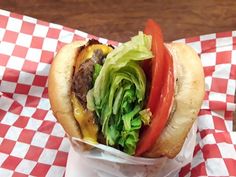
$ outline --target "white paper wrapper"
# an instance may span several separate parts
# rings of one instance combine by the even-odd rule
[[[136,157],[130,156],[122,152],[111,147],[106,146],[101,144],[94,145],[90,144],[94,147],[92,150],[83,152],[80,150],[79,143],[83,142],[89,144],[80,139],[74,138],[71,139],[72,148],[70,150],[67,163],[67,167],[65,177],[79,177],[77,176],[85,177],[154,177],[175,176],[175,175],[179,169],[188,163],[191,162],[196,141],[196,137],[197,123],[195,123],[190,131],[186,140],[180,152],[174,159],[162,158],[146,158]]]

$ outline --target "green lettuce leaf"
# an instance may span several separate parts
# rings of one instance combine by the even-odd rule
[[[105,62],[102,68],[99,66],[95,67],[95,72],[94,76],[95,80],[94,87],[87,93],[87,105],[88,109],[95,111],[98,116],[98,120],[101,126],[102,134],[103,132],[107,144],[118,148],[129,154],[134,154],[137,143],[139,139],[139,131],[142,125],[143,118],[139,113],[143,108],[143,103],[145,98],[146,80],[145,74],[139,64],[140,61],[152,58],[151,47],[151,37],[140,32],[137,36],[133,37],[130,41],[123,44],[115,49],[107,55]],[[148,119],[148,117],[144,115],[144,119]]]
[[[93,79],[93,83],[94,85],[95,81],[97,78],[101,70],[102,66],[102,65],[96,63],[94,66]]]

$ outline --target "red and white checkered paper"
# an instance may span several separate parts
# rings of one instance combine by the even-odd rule
[[[99,38],[80,31],[72,29],[59,25],[38,20],[27,16],[20,15],[3,10],[0,10],[0,176],[39,176],[58,177],[64,175],[70,145],[61,126],[56,121],[51,112],[48,98],[47,81],[50,65],[56,52],[65,44],[75,40],[95,38],[101,42],[116,45],[119,43],[102,38]],[[193,47],[199,54],[204,67],[206,87],[206,93],[203,105],[198,118],[198,124],[197,143],[194,153],[193,161],[181,169],[178,176],[182,177],[187,176],[236,176],[236,132],[232,132],[232,125],[233,113],[236,109],[234,101],[236,82],[236,31],[219,33],[179,40],[180,42],[184,42]]]

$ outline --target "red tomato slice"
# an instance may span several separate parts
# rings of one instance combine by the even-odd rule
[[[153,114],[158,104],[158,101],[160,97],[161,88],[163,85],[163,78],[164,58],[164,44],[161,29],[158,24],[157,24],[151,19],[150,18],[147,22],[144,32],[144,33],[152,36],[152,50],[154,57],[152,60],[148,60],[144,61],[143,66],[144,72],[146,73],[147,77],[148,80],[151,81],[150,85],[151,85],[150,89],[149,98],[148,96],[147,107],[151,109],[150,110]]]
[[[151,122],[149,126],[145,128],[141,134],[139,142],[138,142],[135,155],[137,156],[141,156],[144,152],[148,151],[154,144],[156,140],[160,135],[166,124],[167,123],[173,101],[174,95],[174,83],[173,66],[173,62],[171,57],[169,53],[165,47],[164,60],[165,58],[165,66],[164,70],[168,72],[164,72],[164,84],[161,90],[161,92],[159,104],[154,107],[156,109],[153,115]],[[152,84],[155,84],[154,83],[159,85],[160,83],[153,82]],[[153,79],[159,75],[154,75]],[[153,99],[156,100],[156,98]]]

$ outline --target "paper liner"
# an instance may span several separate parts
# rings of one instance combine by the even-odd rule
[[[95,174],[100,177],[108,176],[121,177],[158,177],[169,176],[177,171],[192,160],[193,152],[196,142],[196,137],[197,123],[195,122],[190,131],[179,154],[173,159],[168,159],[167,157],[157,158],[149,158],[137,157],[131,156],[125,153],[111,147],[101,144],[92,144],[77,138],[70,138],[72,147],[69,153],[67,164],[67,169],[66,176],[76,176],[91,177],[95,175]],[[80,145],[82,143],[80,142],[91,145],[94,148],[89,151],[81,151]],[[80,169],[74,168],[74,163],[78,168]]]

